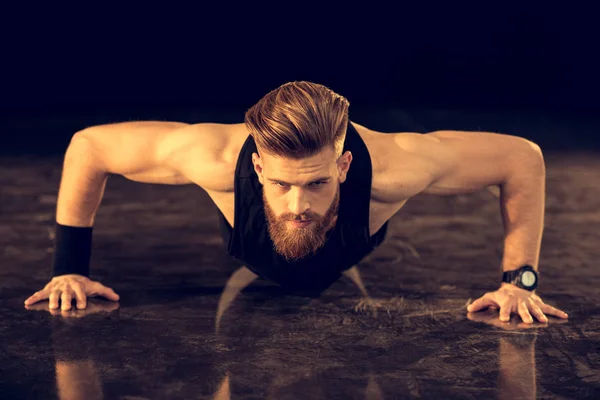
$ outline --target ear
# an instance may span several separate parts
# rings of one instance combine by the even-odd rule
[[[352,153],[349,151],[347,151],[338,158],[337,163],[339,178],[339,182],[342,183],[346,180],[348,171],[349,171],[350,165],[352,161]]]
[[[263,185],[264,185],[263,169],[262,161],[260,157],[257,153],[252,153],[252,160],[254,168],[255,171],[258,177],[259,182]]]

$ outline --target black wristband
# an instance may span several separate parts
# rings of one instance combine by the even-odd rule
[[[89,267],[91,254],[92,234],[93,227],[75,227],[62,225],[57,223],[56,226],[54,259],[52,269],[52,277],[69,274],[77,274],[89,277]]]

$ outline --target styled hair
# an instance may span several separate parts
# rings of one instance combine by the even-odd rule
[[[347,128],[349,101],[344,97],[322,85],[305,81],[292,81],[284,84],[268,93],[246,112],[244,121],[260,152],[275,156],[296,159],[308,157],[318,153],[327,146],[332,146],[337,156],[341,155]]]

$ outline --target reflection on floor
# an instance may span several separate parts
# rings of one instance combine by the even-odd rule
[[[498,285],[503,232],[496,195],[488,192],[449,197],[415,196],[391,222],[389,238],[380,248],[317,298],[285,292],[225,257],[211,200],[195,186],[171,187],[139,184],[111,176],[96,220],[91,277],[115,289],[121,296],[120,304],[94,298],[85,310],[48,312],[46,301],[25,310],[23,300],[48,280],[57,185],[61,165],[59,159],[0,159],[1,214],[0,325],[2,344],[0,355],[0,399],[91,399],[391,399],[414,398],[594,398],[600,395],[600,273],[597,267],[600,238],[600,159],[593,154],[572,156],[547,155],[547,218],[541,258],[542,285],[539,293],[545,301],[570,313],[568,322],[551,317],[548,324],[525,325],[514,315],[509,323],[499,323],[497,310],[468,314],[465,305]]]

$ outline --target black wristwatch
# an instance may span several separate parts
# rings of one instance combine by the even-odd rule
[[[525,265],[516,270],[503,272],[502,281],[503,282],[514,284],[518,287],[526,290],[531,291],[535,290],[538,286],[539,280],[539,274],[535,271],[533,267],[529,265]]]

